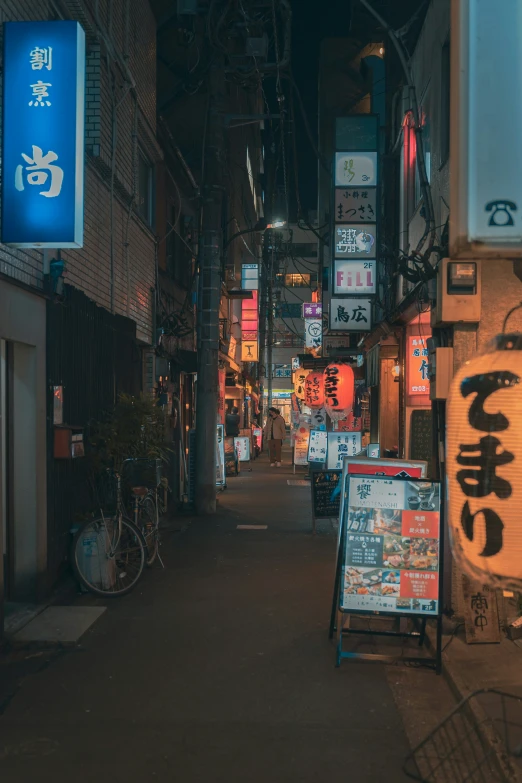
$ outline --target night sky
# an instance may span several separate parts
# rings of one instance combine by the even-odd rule
[[[313,133],[317,135],[317,85],[320,42],[323,38],[337,36],[350,36],[350,12],[351,0],[295,0],[292,4],[293,18],[292,41],[292,66],[293,74],[301,93]],[[303,209],[317,209],[317,161],[301,123],[299,109],[296,103],[295,109],[299,166],[300,192]],[[291,179],[291,190],[295,188]]]

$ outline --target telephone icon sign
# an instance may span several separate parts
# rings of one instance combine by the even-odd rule
[[[517,206],[514,202],[505,200],[495,200],[486,204],[485,209],[488,212],[492,212],[488,224],[490,226],[502,227],[507,226],[513,226],[514,224],[512,212],[517,210]]]

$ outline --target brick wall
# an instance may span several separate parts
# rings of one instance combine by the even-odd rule
[[[136,320],[138,338],[149,344],[152,338],[152,289],[155,285],[155,244],[154,227],[147,226],[129,205],[137,205],[137,147],[153,167],[162,157],[155,138],[156,92],[156,33],[154,16],[147,0],[83,0],[82,10],[87,36],[86,107],[85,235],[83,249],[62,251],[62,257],[66,262],[66,282],[84,290],[87,295],[102,306],[111,309],[111,165],[113,157],[113,139],[117,138],[115,151],[112,249],[114,274],[113,311]],[[0,245],[0,271],[37,288],[43,285],[42,254],[35,251],[19,250]],[[55,18],[49,4],[43,0],[0,0],[0,21],[25,21]],[[122,65],[126,61],[136,85],[136,91],[131,91]],[[108,54],[103,38],[109,39],[120,63]],[[116,117],[116,134],[113,121],[114,113]],[[101,26],[104,35],[97,35]],[[97,4],[98,18],[94,19]]]

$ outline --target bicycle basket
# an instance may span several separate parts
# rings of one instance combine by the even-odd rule
[[[449,714],[411,753],[406,759],[404,770],[409,777],[422,783],[504,783],[521,779],[520,757],[522,748],[522,700],[517,696],[492,689],[483,689],[469,694]]]
[[[139,458],[126,460],[123,465],[122,474],[123,481],[127,487],[145,487],[149,489],[154,489],[159,485],[162,475],[162,461],[159,459],[141,459]]]

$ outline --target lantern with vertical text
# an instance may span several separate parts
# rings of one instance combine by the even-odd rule
[[[487,352],[465,363],[453,380],[448,401],[447,420],[447,468],[449,499],[449,521],[453,554],[465,572],[473,579],[498,587],[522,590],[522,524],[520,518],[522,503],[522,485],[520,468],[522,463],[522,334],[505,334],[497,337]]]
[[[352,368],[349,365],[337,363],[332,363],[325,368],[324,375],[324,386],[325,404],[326,410],[331,419],[335,421],[346,418],[353,408],[354,398],[354,376]]]
[[[324,404],[324,382],[323,373],[317,372],[312,372],[305,378],[305,404],[312,409],[321,408]]]

